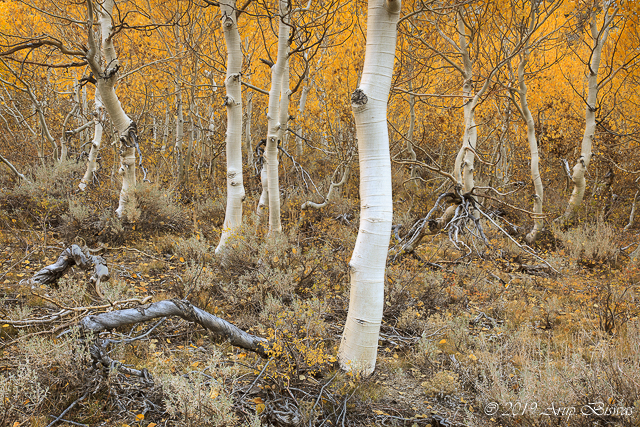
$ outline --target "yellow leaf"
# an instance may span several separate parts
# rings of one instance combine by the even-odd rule
[[[438,343],[442,345],[447,343],[447,340],[445,339],[443,339]]]
[[[293,254],[297,254],[297,250],[294,246],[294,248],[292,248],[292,252]]]
[[[259,397],[255,397],[257,398],[251,399],[249,401],[254,403],[257,404],[262,404],[265,402]]]
[[[149,427],[155,427],[158,425],[155,423],[150,423],[146,426]]]
[[[469,360],[470,359],[475,362],[476,360],[477,362],[478,357],[473,354],[469,354],[468,358],[469,356]]]
[[[219,391],[217,389],[213,388],[212,388],[209,395],[210,399],[212,399],[212,400],[217,398],[219,394]]]
[[[170,339],[167,338],[166,341],[167,343],[171,343]]]
[[[1,326],[4,328],[6,328],[10,326],[9,324],[5,324]]]
[[[142,414],[137,414],[136,416],[136,420],[139,421],[145,420],[144,419],[144,414],[140,413]]]
[[[256,413],[258,414],[262,413],[265,409],[265,405],[263,404],[258,404],[256,407]]]
[[[278,256],[274,256],[273,261],[275,263],[277,263],[279,261],[279,257]]]
[[[185,262],[185,259],[182,257],[180,257],[179,260],[181,262]]]

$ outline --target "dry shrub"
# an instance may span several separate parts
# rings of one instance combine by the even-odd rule
[[[135,230],[144,232],[149,231],[182,232],[191,230],[193,226],[185,209],[176,203],[174,193],[155,184],[139,184],[134,190],[133,195],[136,201],[136,206],[133,212],[129,213],[129,218],[135,218]]]
[[[484,338],[479,341],[478,362],[466,372],[466,377],[477,392],[480,408],[496,402],[500,410],[493,416],[500,422],[508,424],[551,426],[566,422],[573,426],[586,426],[599,419],[609,425],[635,425],[639,421],[637,409],[640,403],[640,325],[636,322],[629,326],[617,342],[613,343],[605,337],[586,332],[576,335],[570,347],[554,344],[535,335],[527,326],[510,335],[491,340]],[[633,408],[621,411],[631,416],[619,415],[599,415],[595,413],[600,408],[611,411],[617,408]],[[528,409],[523,409],[526,402]]]
[[[0,206],[12,216],[27,222],[31,221],[39,226],[46,220],[48,226],[57,226],[63,214],[68,209],[68,200],[72,193],[76,191],[76,186],[81,176],[83,166],[70,161],[66,161],[50,166],[37,166],[30,175],[31,182],[20,181],[11,193],[0,193]]]
[[[109,209],[99,213],[79,200],[70,200],[68,212],[62,215],[62,219],[60,223],[60,227],[57,229],[66,241],[73,241],[77,238],[81,238],[86,244],[92,246],[99,242],[117,245],[124,243],[126,239],[127,233],[121,220]]]
[[[193,371],[188,374],[182,375],[161,374],[156,376],[158,383],[162,386],[166,411],[174,421],[172,425],[189,427],[194,426],[216,426],[214,427],[237,425],[237,419],[233,411],[233,400],[231,394],[231,390],[226,387],[225,382],[236,374],[236,369],[232,366],[224,365],[222,355],[216,352],[210,359],[205,370],[207,374],[200,371]]]
[[[440,371],[421,384],[425,389],[425,394],[428,396],[443,395],[441,396],[452,395],[461,389],[461,387],[458,374],[452,371],[444,370],[445,371]]]
[[[555,230],[555,233],[565,250],[565,255],[582,264],[588,266],[592,266],[598,263],[615,263],[617,257],[618,249],[616,243],[616,232],[612,225],[604,222],[599,222],[595,223],[582,223],[577,226],[566,231],[559,230]]]
[[[208,197],[203,201],[198,201],[195,206],[197,219],[207,224],[213,225],[217,227],[221,227],[224,221],[226,210],[226,198],[224,197]]]
[[[59,407],[64,407],[67,391],[71,390],[78,391],[90,383],[88,366],[89,354],[86,342],[79,340],[78,333],[74,332],[54,341],[45,336],[36,336],[24,342],[19,355],[16,355],[15,368],[0,372],[0,425],[12,425],[16,422],[25,423],[43,410],[57,412]]]

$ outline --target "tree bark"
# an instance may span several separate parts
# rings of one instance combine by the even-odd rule
[[[283,78],[285,70],[285,64],[288,60],[288,52],[289,26],[287,22],[289,10],[287,0],[279,0],[280,22],[278,36],[278,50],[276,63],[272,66],[272,76],[267,116],[268,124],[266,148],[264,157],[268,183],[269,217],[269,231],[277,233],[282,231],[280,212],[280,198],[278,170],[278,147],[281,125],[279,121],[280,115],[280,97],[282,92]]]
[[[135,163],[138,144],[137,128],[135,123],[125,112],[116,94],[115,87],[119,65],[113,42],[112,12],[115,4],[115,0],[105,0],[98,13],[101,32],[101,45],[104,64],[104,68],[99,64],[100,60],[98,55],[99,49],[94,37],[93,30],[94,13],[92,0],[88,0],[88,40],[89,50],[86,55],[87,61],[97,81],[96,87],[99,92],[104,106],[118,132],[120,139],[120,167],[118,172],[122,177],[122,187],[116,212],[118,216],[127,219],[135,202],[132,191],[136,184]]]
[[[73,245],[62,252],[55,263],[44,268],[37,272],[28,282],[38,284],[49,284],[57,282],[58,279],[63,276],[67,269],[75,265],[87,270],[93,267],[95,272],[91,277],[91,281],[95,281],[104,282],[109,280],[110,276],[105,260],[101,257],[84,253],[82,249],[77,245]]]
[[[98,90],[95,93],[94,130],[94,134],[87,164],[87,169],[78,187],[83,191],[85,191],[86,187],[92,182],[95,171],[97,171],[97,158],[100,148],[103,130],[102,123],[104,119],[104,108],[100,98],[100,94]]]
[[[144,306],[134,308],[112,311],[95,315],[90,315],[82,319],[80,324],[84,329],[97,332],[146,321],[159,317],[172,316],[178,316],[184,319],[201,325],[207,329],[229,340],[232,345],[257,353],[263,357],[267,357],[268,344],[267,340],[250,334],[240,329],[234,325],[199,308],[184,300],[173,299],[161,301]]]
[[[369,375],[375,368],[378,340],[384,305],[384,276],[390,238],[393,212],[389,139],[387,125],[387,106],[394,63],[398,21],[401,4],[399,0],[370,0],[368,8],[366,53],[360,86],[352,95],[351,99],[356,125],[361,176],[360,181],[361,211],[360,226],[356,243],[349,265],[351,282],[349,310],[338,354],[340,364],[343,369]]]
[[[590,30],[593,43],[588,71],[588,93],[586,101],[585,128],[581,145],[581,154],[573,168],[572,179],[574,186],[568,205],[563,215],[555,221],[561,224],[566,224],[572,221],[575,217],[584,197],[586,186],[585,175],[592,156],[592,146],[595,135],[596,123],[597,99],[599,89],[598,76],[602,53],[602,49],[608,37],[610,28],[617,10],[611,13],[607,5],[602,28],[598,28],[597,17],[597,9],[591,12]]]
[[[231,0],[221,0],[220,5],[223,31],[227,48],[227,69],[225,83],[227,94],[225,102],[227,109],[227,130],[226,137],[227,171],[227,202],[222,234],[215,252],[219,253],[225,246],[228,240],[242,224],[242,204],[245,198],[245,192],[243,183],[242,162],[242,111],[241,74],[242,59],[241,42],[237,25],[237,14],[235,10],[235,2]]]

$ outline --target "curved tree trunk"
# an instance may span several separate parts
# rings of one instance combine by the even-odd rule
[[[242,169],[242,110],[241,75],[242,58],[241,43],[237,25],[237,15],[235,11],[235,2],[231,0],[223,0],[220,4],[223,31],[227,48],[227,71],[225,81],[225,85],[227,93],[225,103],[227,107],[227,130],[226,137],[227,171],[227,204],[221,239],[216,249],[216,253],[222,250],[228,240],[242,224],[242,204],[245,197]]]
[[[563,215],[555,221],[561,224],[566,224],[570,222],[575,218],[578,209],[582,202],[586,186],[586,182],[585,175],[592,156],[592,147],[595,134],[596,124],[597,98],[599,89],[598,82],[598,73],[601,60],[602,48],[606,42],[615,11],[611,15],[608,9],[604,17],[603,29],[599,29],[597,22],[597,11],[592,11],[591,16],[590,31],[594,43],[591,54],[591,60],[589,64],[587,105],[585,115],[585,128],[581,145],[581,154],[573,168],[572,180],[575,184],[567,207]]]
[[[530,109],[528,105],[527,92],[527,86],[525,82],[525,67],[528,61],[530,53],[528,45],[526,46],[521,59],[518,69],[518,75],[520,102],[521,111],[526,124],[527,134],[527,138],[529,145],[531,158],[530,163],[531,176],[534,186],[535,193],[534,196],[534,225],[532,229],[525,238],[528,243],[533,244],[537,239],[544,226],[543,214],[542,210],[544,197],[544,190],[539,169],[539,159],[538,144],[535,131],[535,123]],[[533,18],[531,21],[531,28],[534,24]]]
[[[117,81],[117,73],[119,66],[113,42],[113,29],[111,15],[115,4],[115,0],[105,0],[98,12],[100,16],[99,21],[101,32],[101,44],[104,64],[104,68],[100,65],[99,50],[93,34],[93,5],[91,0],[87,1],[88,9],[88,38],[89,50],[87,54],[87,60],[97,81],[96,87],[99,92],[104,106],[120,136],[120,167],[118,172],[122,177],[122,188],[120,194],[119,203],[116,213],[119,217],[127,218],[131,207],[135,206],[135,201],[131,193],[136,184],[135,168],[136,152],[138,145],[136,124],[124,111],[115,91],[115,85]]]
[[[357,240],[349,265],[351,284],[349,310],[338,355],[341,368],[369,375],[374,371],[384,303],[384,279],[393,215],[391,172],[387,123],[387,106],[394,63],[397,26],[401,4],[399,0],[370,0],[368,8],[366,54],[360,86],[351,97],[357,132],[360,168],[361,219]]]

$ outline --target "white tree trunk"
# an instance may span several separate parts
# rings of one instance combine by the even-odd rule
[[[227,205],[221,238],[216,250],[216,254],[224,248],[228,240],[242,224],[242,204],[245,197],[245,192],[243,184],[242,163],[242,114],[241,73],[242,59],[241,42],[237,25],[237,17],[234,0],[221,0],[220,5],[223,31],[227,48],[227,69],[225,84],[227,94],[225,103],[227,107],[227,130],[226,137],[227,171]]]
[[[100,98],[100,94],[98,90],[95,92],[94,121],[95,123],[94,128],[94,134],[87,164],[87,169],[78,187],[83,191],[85,191],[87,186],[93,181],[93,175],[98,168],[97,165],[97,158],[100,148],[103,130],[102,122],[104,119],[104,108]]]
[[[574,183],[574,187],[567,207],[564,214],[557,221],[565,224],[573,220],[583,199],[586,186],[586,182],[585,175],[592,156],[592,148],[596,127],[596,119],[597,99],[599,87],[598,84],[598,73],[601,60],[602,48],[607,39],[612,21],[612,16],[607,8],[604,18],[603,28],[599,30],[597,20],[597,11],[594,10],[591,14],[590,28],[593,44],[588,72],[588,91],[586,103],[585,124],[585,128],[581,145],[581,154],[573,169],[572,179]]]
[[[89,17],[88,23],[89,43],[89,50],[87,54],[87,60],[97,80],[96,86],[104,106],[120,136],[120,167],[118,172],[122,177],[122,188],[120,194],[119,205],[115,213],[120,217],[127,218],[130,208],[136,204],[130,191],[136,186],[135,165],[135,156],[137,145],[137,131],[135,123],[127,115],[123,109],[115,91],[116,77],[119,66],[113,42],[113,30],[111,18],[115,0],[105,0],[99,11],[99,22],[101,30],[101,44],[104,64],[104,68],[99,65],[98,50],[92,29],[93,23],[93,5],[91,1],[87,2]]]
[[[279,121],[280,115],[280,96],[282,92],[283,77],[285,69],[285,64],[288,60],[288,51],[289,25],[287,25],[288,5],[287,0],[279,0],[280,17],[277,60],[272,69],[272,76],[267,116],[268,124],[266,148],[264,158],[268,181],[269,219],[269,231],[278,233],[282,231],[280,215],[280,197],[278,171],[278,145],[281,125]]]
[[[289,117],[289,104],[291,92],[289,87],[290,83],[289,61],[287,60],[285,63],[282,79],[282,84],[280,97],[279,116],[279,122],[278,137],[282,147],[286,149],[287,146],[288,132],[287,133]]]
[[[253,167],[254,163],[253,151],[251,130],[252,122],[252,104],[253,94],[251,91],[247,96],[246,120],[245,123],[245,137],[247,156],[247,164],[251,167]]]
[[[542,210],[544,197],[544,191],[539,168],[539,159],[538,144],[535,131],[535,123],[532,114],[528,105],[527,94],[527,87],[525,81],[525,68],[530,54],[528,46],[524,50],[518,69],[518,75],[520,102],[521,111],[526,124],[527,134],[527,138],[530,150],[530,165],[531,175],[535,190],[534,199],[534,225],[532,229],[525,238],[528,243],[534,243],[537,239],[544,226]],[[532,18],[531,25],[535,22]]]
[[[476,145],[477,141],[477,130],[475,120],[475,109],[477,102],[477,96],[472,96],[473,86],[473,65],[469,53],[465,26],[460,10],[457,15],[457,19],[459,38],[459,48],[462,56],[464,69],[464,79],[462,91],[464,105],[463,110],[464,117],[463,122],[464,129],[463,134],[463,144],[457,156],[454,168],[454,175],[458,181],[463,193],[469,193],[474,187],[474,179],[473,175]]]
[[[262,224],[265,214],[268,207],[269,197],[268,180],[266,167],[263,165],[260,175],[261,177],[262,192],[259,201],[257,209],[258,220]]]
[[[184,159],[183,155],[184,135],[184,122],[183,105],[181,81],[182,77],[182,70],[181,63],[179,60],[177,68],[175,85],[176,119],[176,129],[174,151],[177,157],[178,171],[178,176],[177,181],[178,185],[182,184],[184,180]]]
[[[394,63],[397,26],[401,4],[399,0],[370,0],[368,8],[366,53],[360,86],[352,95],[351,100],[356,124],[360,169],[361,220],[357,240],[349,265],[351,282],[349,310],[338,355],[341,368],[369,375],[375,370],[379,331],[383,313],[385,268],[391,232],[393,210],[389,142],[387,123],[387,105]]]

